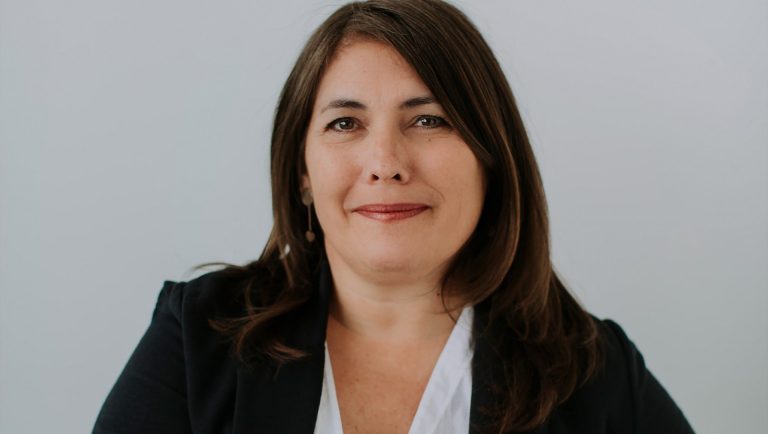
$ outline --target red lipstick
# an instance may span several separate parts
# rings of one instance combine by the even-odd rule
[[[380,221],[392,221],[406,219],[417,215],[429,208],[427,205],[418,203],[399,203],[395,204],[369,204],[358,207],[353,211],[368,218]]]

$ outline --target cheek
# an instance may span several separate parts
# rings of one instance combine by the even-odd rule
[[[460,201],[461,207],[483,201],[484,193],[483,171],[480,164],[466,144],[462,143],[438,153],[434,153],[421,159],[425,173],[429,174],[431,182],[443,196],[445,201]]]
[[[311,186],[314,193],[320,194],[335,184],[335,180],[338,176],[339,168],[342,167],[342,163],[334,153],[323,150],[321,144],[311,143],[307,143],[305,155],[305,161],[310,179]]]
[[[451,175],[452,185],[446,187],[446,192],[457,192],[453,196],[446,199],[451,202],[449,206],[450,224],[457,236],[461,238],[460,244],[464,243],[476,227],[483,209],[485,193],[484,173],[481,166],[472,153],[460,161],[454,166],[454,171]]]
[[[332,217],[343,211],[343,202],[347,192],[354,181],[354,165],[337,153],[323,151],[315,146],[308,144],[306,155],[306,163],[315,202],[316,211],[321,222],[325,220],[328,224],[328,217]]]

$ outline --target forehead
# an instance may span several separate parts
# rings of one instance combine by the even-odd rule
[[[339,97],[370,100],[369,102],[389,100],[399,100],[412,97],[417,94],[428,94],[429,90],[413,67],[406,61],[398,51],[388,44],[370,39],[356,39],[340,44],[330,61],[320,81],[315,106]]]

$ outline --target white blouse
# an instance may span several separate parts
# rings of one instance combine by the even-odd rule
[[[466,434],[469,430],[469,421],[472,383],[471,362],[473,351],[471,347],[471,337],[474,309],[470,307],[463,310],[442,351],[432,372],[409,430],[409,434]],[[326,344],[324,375],[321,398],[315,428],[315,434],[343,434],[331,363]]]

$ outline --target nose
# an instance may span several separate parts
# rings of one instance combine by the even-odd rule
[[[408,157],[407,148],[403,137],[399,132],[391,131],[380,131],[369,135],[368,139],[370,140],[363,174],[366,178],[367,182],[372,184],[387,183],[394,183],[403,184],[408,182],[410,177],[410,172],[408,166]]]

